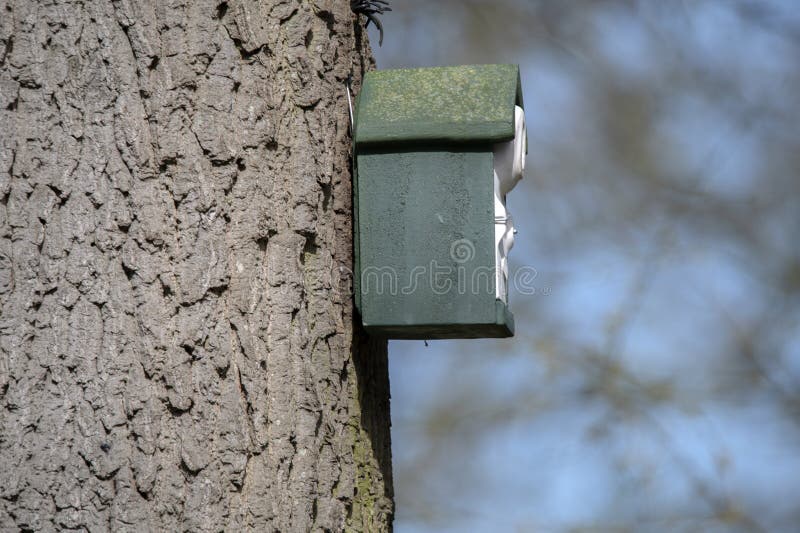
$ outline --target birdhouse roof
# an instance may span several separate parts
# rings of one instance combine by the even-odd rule
[[[405,144],[454,143],[495,143],[514,139],[514,105],[523,106],[519,70],[518,65],[502,65],[498,64],[371,71],[366,74],[357,103],[355,131],[355,142],[358,147]]]

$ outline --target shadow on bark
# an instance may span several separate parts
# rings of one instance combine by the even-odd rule
[[[392,481],[390,421],[390,387],[388,371],[388,340],[381,338],[368,336],[360,325],[360,317],[356,312],[354,328],[354,339],[357,339],[354,349],[354,360],[359,388],[359,402],[361,406],[361,426],[368,433],[373,455],[377,459],[384,481],[385,497],[392,501],[393,496]]]

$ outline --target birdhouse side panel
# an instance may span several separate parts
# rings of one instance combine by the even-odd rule
[[[481,327],[496,326],[499,314],[496,306],[494,232],[493,154],[489,149],[460,149],[411,150],[398,152],[366,151],[357,154],[357,263],[358,267],[357,298],[364,326],[381,329],[397,338],[439,338],[479,336],[503,336],[480,332]]]

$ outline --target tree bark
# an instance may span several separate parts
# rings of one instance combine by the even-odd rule
[[[392,498],[386,341],[366,338],[354,320],[351,288],[352,248],[350,139],[344,80],[352,73],[356,87],[372,61],[368,42],[346,0],[182,0],[0,1],[0,490],[0,530],[301,531],[390,531]]]

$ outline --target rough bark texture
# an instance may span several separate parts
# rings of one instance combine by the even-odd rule
[[[386,343],[365,338],[354,326],[350,274],[352,252],[350,142],[344,81],[351,72],[357,84],[371,60],[368,45],[346,0],[182,0],[0,1],[0,526],[0,530],[307,531],[390,530],[392,514]]]

